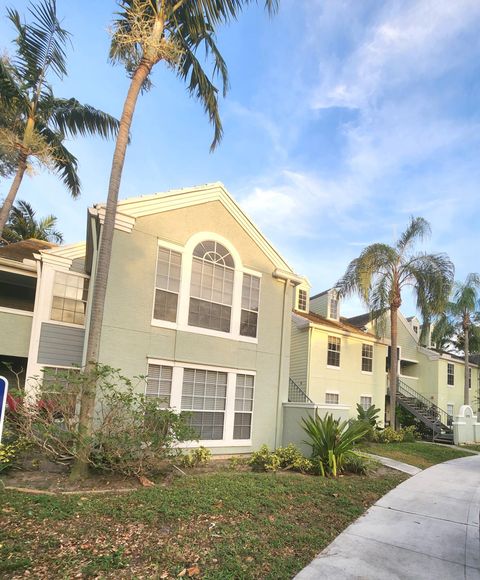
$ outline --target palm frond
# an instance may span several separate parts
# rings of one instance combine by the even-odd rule
[[[78,162],[74,155],[67,150],[63,143],[64,136],[53,131],[45,126],[40,126],[39,131],[42,136],[49,145],[51,149],[53,167],[53,171],[58,174],[74,199],[80,195],[80,180],[77,173]]]
[[[119,121],[112,116],[104,112],[89,105],[83,105],[73,98],[69,99],[58,99],[52,98],[48,103],[47,111],[56,130],[66,135],[75,136],[79,134],[83,136],[90,135],[98,135],[106,139],[117,136]]]
[[[401,234],[396,246],[397,251],[402,254],[416,241],[420,241],[431,234],[431,228],[428,221],[421,217],[414,217],[412,216],[406,230]]]

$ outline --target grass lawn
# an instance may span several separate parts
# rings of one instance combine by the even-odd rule
[[[357,447],[361,450],[374,454],[390,458],[416,466],[423,469],[442,462],[462,457],[473,455],[467,451],[462,451],[445,446],[421,442],[406,443],[408,442],[382,444],[384,443],[362,443]]]
[[[347,476],[334,480],[291,473],[263,474],[240,472],[225,472],[179,478],[167,487],[161,486],[122,494],[53,496],[35,495],[6,491],[0,495],[1,524],[0,531],[0,578],[18,577],[26,573],[37,578],[109,577],[128,578],[174,578],[178,576],[224,580],[257,578],[290,579],[348,525],[380,497],[406,478],[403,474],[387,470],[368,476]]]
[[[465,448],[468,450],[476,451],[480,452],[480,444],[465,444],[461,446]]]

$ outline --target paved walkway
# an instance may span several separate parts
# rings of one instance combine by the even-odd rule
[[[479,526],[480,492],[480,454],[475,456],[457,459],[431,467],[412,477],[384,496],[361,517],[336,538],[314,561],[296,576],[296,580],[342,580],[347,579],[382,580],[480,580],[480,549]]]
[[[386,466],[391,468],[408,474],[412,476],[419,473],[423,470],[415,466],[382,456],[377,455],[363,452],[365,453],[362,454],[373,459]]]

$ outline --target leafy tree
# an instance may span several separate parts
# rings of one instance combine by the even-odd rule
[[[6,198],[0,210],[0,238],[28,165],[33,160],[59,175],[73,198],[80,194],[80,182],[77,173],[78,160],[64,145],[65,138],[80,135],[99,135],[105,139],[114,136],[118,128],[118,121],[106,113],[87,105],[83,105],[73,98],[67,99],[54,97],[52,88],[47,79],[50,73],[60,79],[67,75],[65,50],[70,37],[69,33],[61,27],[57,17],[55,0],[43,0],[37,5],[31,5],[29,11],[33,22],[23,23],[17,10],[8,9],[8,17],[17,31],[16,54],[11,60],[4,58],[0,59],[0,166],[3,174],[10,175],[14,167],[14,178]]]
[[[431,231],[429,223],[421,217],[413,218],[394,246],[380,243],[373,244],[365,248],[359,257],[351,261],[344,275],[336,285],[340,295],[347,296],[357,292],[370,311],[372,320],[382,320],[388,310],[390,314],[390,328],[391,350],[389,375],[391,424],[395,427],[396,396],[398,379],[398,356],[397,352],[398,340],[398,312],[402,303],[402,291],[407,287],[411,287],[415,293],[417,306],[424,319],[423,334],[428,327],[432,316],[443,311],[453,282],[454,267],[447,255],[442,253],[432,254],[421,252],[414,253],[415,244],[425,238]]]
[[[451,345],[454,349],[464,351],[464,404],[469,404],[469,377],[470,369],[469,360],[471,351],[478,352],[480,344],[480,327],[479,323],[480,311],[480,275],[476,273],[469,273],[464,282],[456,282],[453,288],[452,299],[448,303],[445,310],[440,317],[432,333],[432,339],[436,344]]]
[[[113,63],[123,65],[131,79],[122,114],[111,169],[103,229],[96,270],[96,278],[93,290],[91,316],[86,356],[89,364],[98,360],[98,354],[111,254],[116,210],[129,133],[138,97],[141,91],[151,88],[150,75],[154,67],[161,61],[171,68],[186,85],[188,94],[200,101],[214,128],[214,135],[210,150],[215,149],[222,137],[223,132],[218,105],[218,90],[214,83],[216,78],[220,78],[224,96],[228,87],[228,73],[227,66],[216,44],[216,30],[218,26],[235,20],[247,5],[252,4],[255,0],[117,0],[120,8],[114,23],[110,54]],[[95,398],[95,386],[91,384],[91,389],[83,393],[80,415],[80,429],[91,429]],[[197,57],[197,52],[203,49],[210,62],[212,74],[208,74]],[[87,460],[86,455],[83,461],[78,462],[73,472],[73,477],[83,476],[86,470]],[[278,0],[265,0],[266,9],[272,14],[277,9]]]
[[[20,200],[16,202],[11,212],[10,217],[3,232],[3,239],[8,243],[12,243],[32,238],[61,244],[63,241],[63,234],[56,229],[57,218],[53,215],[49,215],[44,218],[36,219],[36,213],[28,202]]]

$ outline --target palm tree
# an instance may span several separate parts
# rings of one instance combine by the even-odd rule
[[[29,162],[33,159],[60,176],[73,198],[80,194],[80,183],[77,173],[77,160],[64,144],[65,138],[80,135],[99,135],[104,138],[115,137],[118,127],[118,121],[109,115],[88,105],[83,105],[73,98],[68,99],[56,98],[47,79],[49,72],[61,79],[67,74],[65,49],[71,35],[61,27],[57,17],[55,0],[44,0],[29,9],[32,23],[23,23],[17,10],[8,9],[8,17],[17,31],[15,57],[11,60],[0,58],[0,150],[4,174],[15,167],[15,175],[9,191],[0,210],[0,238]]]
[[[431,231],[429,223],[421,217],[413,218],[394,246],[380,243],[373,244],[365,248],[359,257],[351,261],[344,275],[336,285],[340,295],[347,296],[357,292],[370,311],[372,320],[383,320],[386,313],[390,310],[390,329],[391,347],[389,376],[391,425],[395,427],[396,394],[398,379],[398,333],[397,329],[398,311],[402,303],[402,291],[410,285],[416,296],[417,307],[422,315],[424,322],[422,332],[425,333],[432,317],[444,309],[453,280],[454,266],[446,254],[428,254],[423,252],[413,253],[416,242],[423,240]]]
[[[30,204],[26,201],[18,200],[14,206],[3,232],[3,240],[8,243],[12,243],[29,239],[37,239],[61,244],[63,241],[63,237],[62,233],[55,229],[56,227],[57,218],[52,214],[38,220],[36,218],[36,213]]]
[[[216,44],[216,28],[237,18],[241,11],[255,0],[117,0],[120,8],[114,23],[110,54],[111,61],[124,66],[131,79],[122,114],[111,169],[105,216],[93,290],[91,313],[86,358],[89,365],[98,360],[98,355],[113,237],[116,210],[129,133],[136,104],[140,91],[150,89],[150,75],[156,64],[162,62],[175,71],[178,77],[186,83],[188,93],[199,100],[214,127],[214,135],[211,147],[212,152],[222,138],[223,130],[218,107],[218,90],[213,83],[214,79],[220,76],[224,97],[228,87],[228,72],[226,64]],[[82,397],[79,424],[81,429],[88,432],[91,426],[95,400],[95,385],[90,384],[90,389],[85,389]],[[197,52],[203,48],[212,61],[212,79],[206,72],[197,58]],[[85,457],[75,464],[73,477],[81,477],[86,473],[87,463]],[[277,10],[279,0],[264,0],[266,9],[272,14]]]
[[[480,305],[480,275],[476,273],[469,273],[464,283],[456,282],[453,288],[452,300],[447,304],[445,309],[436,325],[432,334],[432,339],[436,343],[448,340],[455,348],[464,351],[464,404],[469,405],[470,368],[469,361],[472,340],[475,349],[477,349],[480,336],[480,328],[478,324],[478,320]]]

